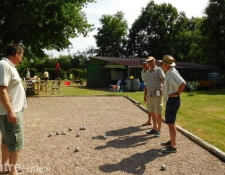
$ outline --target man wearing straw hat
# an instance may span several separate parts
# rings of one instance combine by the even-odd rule
[[[166,153],[174,153],[177,151],[176,146],[176,124],[175,124],[177,112],[180,106],[180,95],[183,91],[186,85],[185,80],[181,77],[179,73],[174,67],[176,65],[173,57],[169,55],[165,55],[162,60],[158,60],[160,61],[162,65],[162,69],[164,70],[166,75],[164,80],[163,87],[163,94],[164,100],[166,104],[165,115],[165,121],[168,126],[169,130],[170,138],[169,142],[161,143],[162,146],[167,146],[164,148],[162,148],[161,152]]]
[[[148,57],[146,61],[149,68],[148,72],[146,74],[145,79],[146,85],[145,89],[144,100],[147,104],[148,114],[152,116],[153,123],[153,127],[151,130],[147,131],[147,134],[153,134],[157,137],[160,137],[160,133],[162,121],[163,102],[162,95],[162,85],[165,75],[163,71],[160,67],[156,66],[154,57],[150,56],[151,57]]]

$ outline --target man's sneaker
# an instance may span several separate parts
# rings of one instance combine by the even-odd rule
[[[177,151],[177,149],[170,146],[163,148],[161,150],[162,153],[176,153]]]
[[[161,136],[161,132],[160,131],[156,131],[157,133],[156,132],[155,137],[157,137],[157,138]]]
[[[158,134],[156,133],[158,132],[153,129],[150,130],[145,133],[150,134]]]
[[[161,146],[170,146],[170,141],[162,143],[161,142]]]

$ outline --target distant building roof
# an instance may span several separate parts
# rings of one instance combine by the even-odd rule
[[[141,59],[139,58],[128,58],[112,57],[91,57],[93,58],[109,62],[116,64],[124,65],[129,66],[139,66],[140,64]]]
[[[92,58],[105,61],[115,64],[122,65],[130,66],[134,66],[141,67],[140,65],[141,61],[142,58],[128,58],[112,57],[90,57]],[[203,65],[192,63],[180,62],[176,62],[176,68],[190,68],[207,69],[217,69],[216,67]],[[156,65],[160,66],[160,63],[157,59],[156,61]]]

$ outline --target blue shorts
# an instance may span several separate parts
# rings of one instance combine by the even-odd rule
[[[176,115],[178,110],[180,106],[181,101],[180,100],[180,96],[178,97],[169,97],[169,98],[166,104],[165,117],[165,123],[170,124],[174,124],[176,120]]]

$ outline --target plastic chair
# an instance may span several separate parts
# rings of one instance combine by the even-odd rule
[[[51,94],[55,95],[54,94],[55,89],[58,95],[59,93],[60,95],[60,81],[53,81]]]
[[[119,80],[118,81],[116,85],[110,85],[111,87],[111,91],[115,92],[119,92],[120,90],[120,85],[122,80],[121,79]]]
[[[30,91],[33,93],[34,93],[35,88],[34,83],[30,80],[28,80],[27,79],[25,89],[27,95],[29,90]]]

